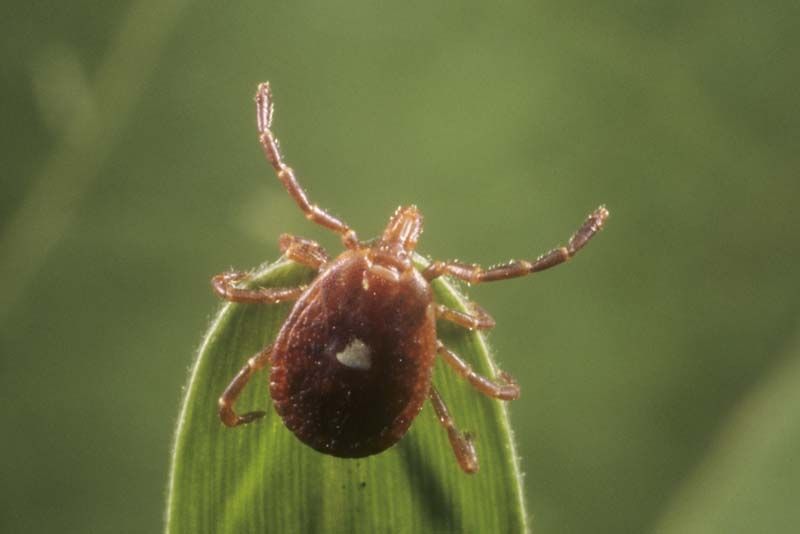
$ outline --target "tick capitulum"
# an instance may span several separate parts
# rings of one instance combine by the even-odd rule
[[[268,303],[296,301],[273,344],[251,357],[219,398],[219,417],[229,427],[249,423],[263,416],[264,412],[235,413],[233,405],[254,372],[270,366],[270,393],[276,410],[288,428],[304,443],[323,453],[351,459],[379,453],[401,440],[427,398],[448,436],[460,468],[469,474],[478,471],[478,458],[470,435],[458,431],[445,403],[430,380],[436,355],[482,394],[505,401],[519,398],[519,385],[503,372],[497,381],[477,374],[470,365],[437,339],[436,319],[447,320],[468,329],[487,330],[496,324],[490,315],[474,303],[469,314],[435,303],[430,281],[445,274],[473,284],[529,275],[567,261],[600,230],[609,213],[603,206],[593,211],[565,246],[558,247],[531,261],[517,260],[486,269],[479,266],[449,261],[435,261],[419,272],[411,261],[422,227],[422,216],[415,206],[398,207],[380,238],[363,244],[348,225],[310,202],[292,170],[284,162],[271,126],[273,107],[269,83],[259,85],[255,99],[260,143],[277,176],[308,219],[339,234],[346,250],[333,260],[317,242],[282,234],[279,247],[288,258],[318,271],[318,276],[306,287],[243,289],[236,285],[247,276],[241,272],[216,275],[211,282],[219,297],[233,302]]]

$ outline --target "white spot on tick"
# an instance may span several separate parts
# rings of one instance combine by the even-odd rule
[[[371,366],[371,361],[370,348],[362,341],[356,338],[346,347],[336,355],[337,360],[344,365],[351,368],[361,370],[368,370]]]

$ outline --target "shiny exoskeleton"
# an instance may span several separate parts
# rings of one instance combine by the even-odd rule
[[[457,430],[444,402],[430,380],[437,354],[481,393],[504,401],[519,398],[519,387],[509,375],[501,373],[497,382],[476,373],[471,366],[437,340],[436,319],[448,320],[469,329],[490,329],[495,321],[475,303],[468,314],[435,303],[429,281],[445,274],[472,283],[502,280],[538,272],[568,260],[600,230],[609,213],[603,206],[591,213],[566,246],[557,247],[533,261],[516,260],[487,269],[466,263],[434,261],[420,272],[411,261],[422,227],[422,217],[415,206],[398,208],[379,240],[362,244],[350,227],[310,202],[292,170],[284,162],[271,128],[273,109],[269,83],[260,84],[256,95],[257,117],[260,142],[279,179],[308,219],[338,233],[347,250],[332,261],[317,243],[289,235],[280,236],[281,250],[288,258],[317,270],[318,275],[308,287],[244,289],[236,285],[248,275],[236,272],[217,275],[212,280],[215,291],[227,301],[258,303],[296,302],[274,343],[250,358],[219,399],[219,416],[224,424],[232,427],[258,420],[265,412],[234,413],[234,403],[255,371],[270,366],[270,391],[275,408],[287,427],[304,443],[323,453],[350,458],[378,454],[401,439],[428,398],[447,433],[460,467],[469,474],[478,470],[478,460],[471,437]]]

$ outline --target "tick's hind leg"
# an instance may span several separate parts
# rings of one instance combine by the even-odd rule
[[[266,412],[260,411],[256,411],[238,415],[234,411],[234,405],[241,393],[253,374],[267,365],[269,361],[272,350],[272,344],[249,359],[245,365],[227,387],[218,401],[218,411],[220,419],[226,426],[231,427],[237,426],[251,422],[264,416]]]
[[[477,455],[474,446],[472,437],[467,433],[463,433],[458,430],[442,398],[434,386],[432,384],[429,393],[429,398],[440,423],[445,429],[457,460],[461,469],[466,473],[471,474],[477,472],[479,467]]]
[[[473,265],[456,262],[449,262],[435,261],[421,273],[428,281],[444,274],[452,276],[473,284],[508,279],[527,275],[553,267],[567,261],[579,251],[602,227],[609,214],[605,207],[601,206],[589,215],[584,223],[571,237],[567,245],[556,248],[542,255],[533,262],[522,260],[513,260],[508,263],[485,269],[478,265]]]
[[[479,374],[473,370],[470,364],[460,358],[457,354],[446,347],[441,341],[437,341],[437,353],[444,359],[446,363],[456,371],[459,375],[465,379],[476,389],[487,396],[501,400],[516,400],[520,394],[520,388],[514,379],[508,374],[504,372],[500,372],[501,383],[495,382]]]
[[[269,83],[262,83],[258,87],[255,99],[257,107],[257,119],[260,142],[267,158],[276,172],[278,178],[308,219],[340,234],[345,247],[352,249],[357,248],[358,244],[356,233],[345,223],[309,201],[306,193],[300,185],[294,173],[293,169],[284,163],[277,140],[270,128],[272,119],[273,109],[272,97]]]
[[[307,266],[313,269],[318,270],[330,260],[329,256],[322,246],[311,240],[287,234],[282,234],[279,239],[279,244],[281,252],[288,258],[293,261]]]
[[[298,299],[305,289],[304,286],[285,288],[265,288],[251,289],[237,288],[236,284],[249,276],[247,273],[239,272],[229,272],[216,275],[212,279],[212,285],[217,295],[225,300],[233,302],[256,303],[278,303],[292,301]]]

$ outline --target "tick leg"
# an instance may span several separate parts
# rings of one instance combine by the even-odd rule
[[[216,275],[212,279],[212,286],[217,295],[225,300],[233,302],[256,303],[278,303],[297,300],[306,288],[302,286],[286,288],[269,288],[247,289],[239,288],[235,287],[236,284],[247,277],[248,273],[236,272],[228,272]]]
[[[279,244],[281,252],[285,254],[287,258],[312,268],[318,270],[330,259],[326,251],[316,242],[299,237],[287,234],[282,234],[279,239]]]
[[[432,384],[429,393],[429,398],[440,423],[446,430],[455,455],[461,469],[466,473],[471,474],[477,472],[479,467],[477,455],[474,446],[472,436],[467,433],[463,433],[458,430],[442,398],[434,386]]]
[[[251,412],[241,415],[237,415],[234,411],[234,405],[253,373],[263,368],[268,364],[272,350],[272,344],[249,359],[248,361],[224,391],[218,402],[218,412],[221,420],[227,427],[233,427],[251,422],[264,416],[266,412],[260,411]]]
[[[467,313],[458,311],[440,304],[436,305],[436,313],[437,317],[454,323],[471,330],[487,330],[493,328],[496,324],[494,319],[481,307],[475,303],[470,303],[472,313]]]
[[[284,163],[277,140],[270,128],[273,114],[273,102],[269,82],[259,84],[256,95],[257,119],[260,142],[267,158],[276,172],[278,178],[308,219],[340,234],[343,244],[350,249],[358,248],[358,240],[355,232],[345,223],[309,201],[306,193],[300,185],[292,169]]]
[[[437,352],[445,361],[449,365],[462,377],[466,379],[473,387],[482,393],[490,397],[502,400],[514,400],[520,397],[520,388],[514,379],[508,374],[504,372],[500,372],[500,376],[502,383],[495,382],[475,372],[469,364],[463,360],[455,353],[446,347],[441,341],[437,341]]]
[[[584,223],[571,237],[567,245],[555,248],[544,254],[532,262],[521,260],[513,260],[508,263],[485,269],[480,266],[453,262],[435,261],[421,273],[428,281],[444,274],[450,275],[473,284],[508,279],[527,275],[553,267],[568,260],[578,252],[602,227],[609,214],[605,207],[601,206],[589,215]]]

